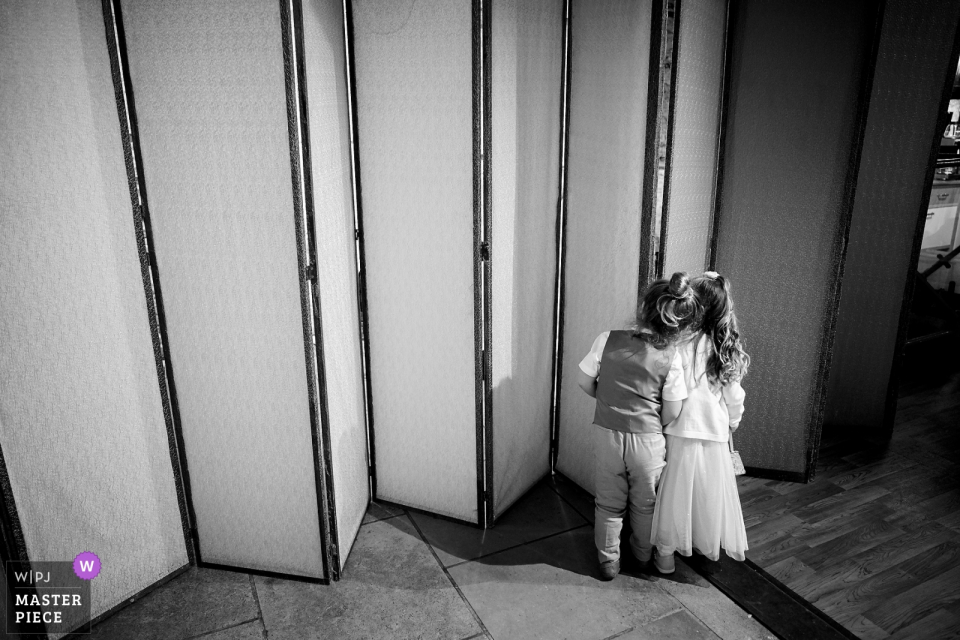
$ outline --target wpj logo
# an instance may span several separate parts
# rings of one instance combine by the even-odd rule
[[[85,552],[78,555],[73,561],[53,562],[6,562],[6,587],[7,634],[88,633],[91,610],[90,595],[90,580],[100,573],[100,561],[94,553]]]

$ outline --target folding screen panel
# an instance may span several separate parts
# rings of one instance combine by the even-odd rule
[[[475,281],[475,225],[482,225],[474,191],[473,5],[469,0],[396,3],[354,0],[353,11],[362,202],[368,300],[377,497],[475,523],[482,522],[478,504],[485,502],[484,470],[485,438],[477,429],[483,425],[478,348],[483,333],[474,328],[481,289]]]
[[[641,196],[644,168],[652,4],[651,0],[574,0],[572,10],[570,109],[565,271],[565,307],[563,312],[561,373],[559,407],[559,455],[556,468],[588,491],[593,491],[593,460],[591,430],[595,402],[576,385],[577,366],[601,331],[626,327],[635,319],[638,288],[646,281],[646,273],[641,274]]]
[[[0,143],[5,168],[0,173],[0,392],[0,440],[11,484],[2,491],[15,499],[27,554],[31,561],[71,561],[79,552],[91,550],[102,559],[104,570],[92,584],[92,616],[98,616],[188,563],[182,512],[178,506],[176,454],[170,453],[174,437],[161,387],[162,362],[154,350],[149,312],[138,250],[143,238],[138,212],[132,209],[101,2],[3,2],[0,6],[0,57],[2,64]]]
[[[497,516],[549,471],[551,380],[553,341],[553,307],[556,270],[556,225],[560,157],[560,117],[562,92],[563,0],[494,0],[492,7],[491,65],[492,119],[492,348],[494,505]]]
[[[839,279],[857,169],[864,111],[866,74],[873,64],[871,49],[876,22],[875,3],[822,1],[797,3],[736,2],[730,37],[734,43],[729,68],[729,87],[724,164],[715,257],[717,269],[732,279],[741,327],[753,364],[745,382],[747,405],[737,444],[746,465],[758,472],[796,479],[808,477],[816,454],[836,316]]]
[[[158,3],[148,0],[126,0],[122,4],[132,88],[136,101],[148,201],[151,208],[155,248],[164,295],[169,346],[177,389],[202,562],[315,578],[325,578],[318,486],[311,404],[316,383],[309,332],[305,274],[297,248],[303,244],[303,211],[292,173],[279,3],[254,1]]]
[[[305,0],[302,9],[309,133],[313,199],[316,224],[318,275],[323,345],[328,432],[335,508],[335,525],[341,566],[345,563],[369,502],[367,447],[362,360],[359,329],[356,254],[351,165],[349,101],[346,82],[343,3],[339,0]]]
[[[906,0],[887,0],[866,128],[844,273],[834,356],[831,369],[824,427],[865,428],[878,435],[892,429],[896,411],[897,391],[896,355],[903,350],[910,301],[903,299],[917,267],[915,236],[927,210],[934,157],[942,131],[938,129],[945,83],[952,89],[955,66],[954,53],[960,5]]]
[[[673,71],[675,80],[671,87],[674,103],[664,199],[661,242],[663,274],[668,275],[678,271],[700,273],[708,266],[713,226],[721,95],[723,84],[726,20],[728,0],[684,0],[678,2],[677,21],[677,47],[674,52]]]

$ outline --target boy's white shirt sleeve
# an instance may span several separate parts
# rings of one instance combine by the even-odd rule
[[[722,393],[723,401],[727,406],[729,417],[729,424],[732,431],[737,428],[741,420],[744,408],[745,392],[739,382],[730,382],[732,383],[722,386]]]
[[[606,330],[596,338],[589,353],[583,358],[579,364],[580,369],[587,375],[593,378],[597,378],[599,374],[600,364],[604,348],[610,332]]]
[[[667,401],[674,401],[683,400],[688,397],[688,390],[684,378],[684,374],[682,358],[678,349],[675,353],[665,380],[661,396],[662,400]]]

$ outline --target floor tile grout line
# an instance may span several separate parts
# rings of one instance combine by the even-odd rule
[[[615,640],[622,637],[626,634],[633,631],[638,627],[629,627],[616,633],[610,636],[605,637],[603,640]]]
[[[582,525],[550,534],[501,549],[496,551],[472,558],[463,560],[447,566],[448,569],[460,566],[467,563],[473,562],[524,546],[538,542],[573,531],[592,525],[589,522]]]
[[[406,510],[404,512],[380,518],[366,522],[361,523],[360,527],[366,526],[391,519],[401,516],[406,515]]]
[[[681,608],[678,610],[656,619],[654,621],[659,620],[670,615],[673,615],[680,611],[685,611],[699,622],[718,640],[722,640],[720,634],[716,631],[704,620],[693,611],[687,607],[678,599],[662,587],[660,587],[666,594],[671,596],[677,601]],[[696,573],[693,568],[688,566],[688,568]],[[748,613],[749,616],[755,620],[754,616]]]
[[[255,575],[249,574],[250,582],[254,599],[257,606],[258,618],[260,620],[264,638],[266,638],[267,634],[262,608],[260,603],[255,581]]]
[[[486,634],[492,639],[493,637],[488,630],[476,611],[450,573],[440,560],[435,550],[432,545],[426,538],[421,530],[409,512],[406,514],[413,527],[414,527],[422,541],[426,544],[438,565],[463,601],[467,606],[480,628],[482,633]]]
[[[687,610],[685,606],[675,597],[664,589],[660,587],[662,591],[673,599],[676,600],[679,607],[662,615],[652,618],[643,624],[647,624],[658,621],[682,611]]]
[[[201,633],[196,635],[190,636],[184,640],[193,640],[210,636],[214,634],[242,626],[258,620],[260,618],[252,618],[221,628]]]
[[[582,518],[588,523],[590,523],[589,518],[579,511],[575,505],[557,490],[555,486],[554,487],[552,483],[548,483],[549,488],[559,497],[565,502]]]

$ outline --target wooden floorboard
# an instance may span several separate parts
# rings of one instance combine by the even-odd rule
[[[960,620],[944,609],[938,609],[937,611],[908,626],[903,628],[892,636],[890,636],[891,640],[905,640],[925,638],[946,640],[960,638]]]
[[[738,480],[750,548],[746,557],[861,639],[960,638],[960,464],[960,373],[955,371],[927,384],[915,381],[901,387],[896,424],[889,443],[873,438],[853,438],[824,433],[814,480],[807,484],[742,477]]]

